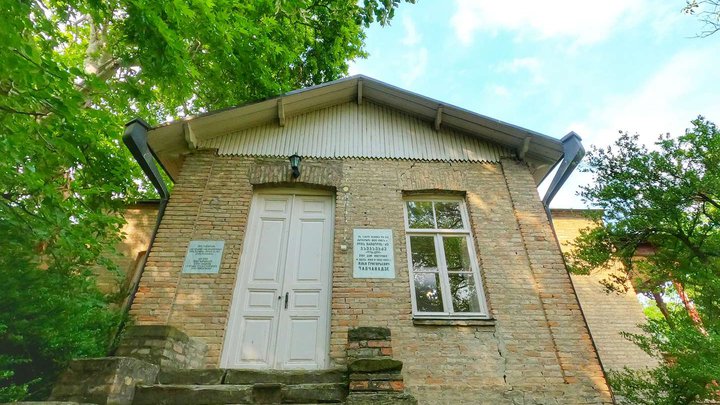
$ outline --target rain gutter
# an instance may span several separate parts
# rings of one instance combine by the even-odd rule
[[[130,283],[130,293],[123,305],[121,313],[122,319],[112,342],[111,351],[115,347],[123,330],[131,307],[137,293],[142,275],[152,248],[169,199],[169,192],[157,166],[158,160],[149,146],[147,140],[147,133],[151,126],[141,119],[136,118],[126,124],[122,140],[156,190],[160,197],[156,220],[146,252],[139,267]]]
[[[582,144],[582,140],[579,135],[572,131],[561,139],[563,150],[563,156],[558,169],[552,181],[543,198],[542,202],[545,208],[548,218],[551,219],[551,215],[549,205],[555,196],[575,169],[586,153]]]

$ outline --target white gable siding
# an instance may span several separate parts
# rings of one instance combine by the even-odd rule
[[[285,126],[281,127],[276,123],[250,128],[201,141],[199,148],[217,148],[220,155],[264,156],[289,156],[296,153],[304,157],[321,158],[375,158],[452,161],[497,162],[504,156],[515,156],[515,151],[454,130],[441,127],[440,131],[435,131],[432,124],[389,108],[366,102],[361,105],[346,103],[286,119]]]

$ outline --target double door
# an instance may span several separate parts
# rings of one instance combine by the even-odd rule
[[[328,360],[330,289],[333,231],[333,198],[329,195],[282,194],[269,192],[255,194],[252,201],[247,231],[224,344],[221,366],[229,368],[282,369],[324,369]]]

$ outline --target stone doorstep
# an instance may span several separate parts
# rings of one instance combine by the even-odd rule
[[[348,394],[348,387],[346,383],[325,383],[321,384],[307,384],[287,385],[282,388],[282,403],[300,403],[323,402],[331,402],[338,403],[344,401]]]
[[[343,383],[347,382],[347,370],[344,366],[331,369],[307,371],[308,370],[264,370],[230,369],[227,370],[223,382],[225,384],[245,384],[268,383],[278,383],[287,385],[302,384]]]
[[[259,383],[275,383],[288,385],[297,384],[328,383],[339,383],[347,381],[347,367],[338,367],[333,369],[312,371],[302,370],[261,370],[239,369],[185,369],[163,368],[158,375],[157,383],[167,385],[208,385],[219,384],[242,385],[251,385]]]
[[[282,388],[283,390],[283,384],[273,383],[259,383],[253,385],[253,402],[259,404],[272,404],[281,403],[283,395]]]
[[[249,385],[242,386],[234,385],[137,385],[133,402],[133,405],[154,405],[185,404],[190,405],[194,404],[199,405],[224,404],[245,404],[252,403],[253,395],[253,387]]]
[[[264,403],[277,403],[278,393],[281,403],[305,404],[318,402],[327,403],[338,403],[343,402],[347,395],[347,385],[342,383],[305,384],[289,385],[265,383],[250,385],[232,385],[226,384],[204,385],[137,385],[133,405],[163,405],[167,404],[182,405],[237,404]]]
[[[226,374],[226,369],[176,369],[162,368],[159,373],[157,379],[157,383],[165,385],[169,384],[180,385],[211,385],[222,384]]]

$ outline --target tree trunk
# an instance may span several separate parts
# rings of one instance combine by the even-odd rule
[[[661,294],[655,290],[652,290],[652,294],[657,305],[662,314],[672,329],[674,325],[672,321],[666,304]]]
[[[708,335],[704,328],[702,320],[699,313],[685,291],[683,286],[678,280],[673,280],[673,284],[680,298],[683,303],[688,314],[695,325],[703,334]]]

